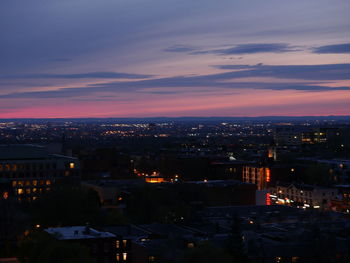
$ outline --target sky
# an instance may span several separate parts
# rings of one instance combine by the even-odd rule
[[[350,115],[350,0],[305,0],[301,1],[273,0],[44,0],[1,0],[0,8],[0,118],[139,117],[221,116],[299,116]]]

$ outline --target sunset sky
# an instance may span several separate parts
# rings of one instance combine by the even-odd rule
[[[215,116],[350,115],[350,0],[309,0],[297,1],[275,0],[32,0],[1,0],[0,8],[0,118],[103,117]]]

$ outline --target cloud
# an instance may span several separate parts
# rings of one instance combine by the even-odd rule
[[[11,78],[20,79],[100,79],[98,78],[105,79],[140,79],[149,78],[152,76],[150,75],[132,74],[128,73],[108,72],[91,72],[87,73],[67,74],[32,74],[14,75],[0,76],[0,78],[7,79],[13,79]]]
[[[346,54],[350,54],[350,43],[347,43],[345,44],[327,45],[318,47],[313,49],[313,53],[324,54],[342,54],[342,53]]]
[[[226,76],[230,76],[232,78],[255,77],[263,77],[286,78],[294,79],[311,80],[346,80],[350,79],[350,64],[334,64],[312,65],[265,65],[259,64],[254,66],[246,65],[224,65],[214,66],[217,68],[229,70],[232,69],[244,69],[240,71],[222,73]]]
[[[164,50],[164,51],[169,52],[192,52],[197,50],[199,48],[192,47],[194,46],[178,45],[174,45],[169,47],[165,49]]]
[[[249,44],[240,44],[230,48],[222,49],[209,50],[197,51],[190,53],[195,55],[202,54],[208,54],[233,55],[253,54],[260,53],[278,53],[293,52],[298,51],[296,48],[288,44],[282,43],[253,43]]]
[[[83,87],[63,88],[46,91],[14,92],[1,95],[0,98],[67,98],[114,94],[115,95],[124,93],[124,95],[139,93],[145,93],[163,95],[167,95],[185,93],[189,91],[196,93],[202,92],[204,88],[209,88],[213,90],[220,88],[231,89],[255,89],[278,90],[319,91],[339,91],[350,90],[350,87],[345,86],[335,87],[325,86],[325,81],[343,80],[350,79],[350,64],[303,65],[268,65],[259,64],[255,65],[222,65],[214,67],[227,70],[235,70],[221,73],[196,76],[179,76],[164,78],[159,78],[101,83],[93,84],[89,84]],[[234,79],[251,78],[253,77],[268,77],[277,79],[296,79],[300,81],[296,84],[276,81],[272,82],[253,82],[236,80]],[[184,88],[178,90],[173,88]]]

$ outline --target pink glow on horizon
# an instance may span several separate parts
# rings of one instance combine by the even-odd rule
[[[288,90],[283,91],[267,90],[259,90],[249,89],[228,91],[224,89],[219,89],[214,92],[203,93],[197,94],[197,93],[161,95],[144,93],[140,95],[135,94],[134,98],[129,101],[117,101],[112,99],[104,101],[94,101],[94,98],[83,102],[77,102],[73,100],[53,99],[47,99],[38,103],[35,99],[27,100],[22,99],[23,103],[23,107],[13,108],[6,111],[0,111],[0,118],[32,118],[85,117],[148,117],[167,116],[171,117],[188,116],[252,116],[275,115],[292,115],[296,116],[309,115],[350,115],[350,95],[348,91],[335,91],[311,92]],[[12,104],[9,99],[6,104]],[[129,96],[127,93],[125,99]]]

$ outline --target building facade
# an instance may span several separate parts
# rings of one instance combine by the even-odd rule
[[[275,187],[270,187],[270,196],[272,204],[277,204],[290,205],[307,208],[325,209],[329,209],[331,205],[331,201],[336,198],[338,194],[337,189],[331,188],[322,187],[311,185],[291,183],[286,183],[278,182]]]
[[[42,194],[51,190],[53,185],[67,183],[71,185],[78,185],[80,182],[79,161],[75,158],[67,156],[53,154],[49,154],[44,147],[42,147],[31,145],[0,145],[0,178],[6,179],[10,182],[12,193],[18,201],[32,201]]]

